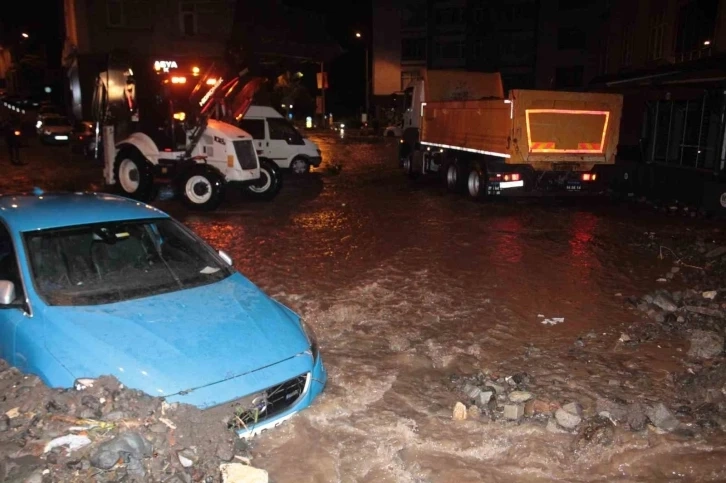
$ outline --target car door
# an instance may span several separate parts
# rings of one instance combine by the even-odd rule
[[[10,305],[0,305],[0,357],[12,365],[16,365],[15,356],[15,340],[16,328],[26,320],[24,304],[25,294],[17,261],[17,255],[15,247],[9,232],[0,218],[0,279],[14,282],[16,295],[15,302]]]
[[[273,160],[279,166],[283,168],[289,167],[290,163],[295,156],[300,153],[300,149],[304,144],[304,140],[298,131],[286,120],[282,118],[267,118],[269,145],[266,151],[265,156]]]
[[[265,156],[265,150],[269,147],[269,143],[266,138],[265,129],[265,123],[264,119],[259,119],[251,118],[253,119],[244,118],[239,123],[239,127],[252,136],[254,145],[258,156]]]

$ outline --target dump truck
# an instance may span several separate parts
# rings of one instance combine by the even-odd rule
[[[595,186],[601,169],[614,164],[617,149],[623,96],[614,94],[512,89],[505,98],[500,74],[451,71],[429,71],[424,79],[416,81],[407,91],[408,107],[404,116],[404,134],[400,142],[399,165],[413,178],[423,174],[439,174],[449,191],[464,192],[476,199],[505,194],[590,191]]]

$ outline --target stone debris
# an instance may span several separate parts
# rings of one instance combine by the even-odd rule
[[[467,419],[468,412],[466,407],[462,402],[457,402],[453,409],[453,421],[462,421]]]
[[[534,397],[531,393],[524,391],[514,391],[509,393],[508,397],[511,402],[516,403],[524,403],[528,401]]]
[[[504,419],[516,421],[521,419],[524,415],[524,406],[521,404],[505,404],[504,406],[503,415]]]
[[[574,429],[582,422],[582,408],[578,403],[569,403],[555,411],[555,419],[559,425],[566,429]]]
[[[711,359],[722,354],[724,349],[724,337],[715,332],[710,331],[696,330],[691,334],[690,341],[690,348],[688,354],[691,357],[707,359]]]
[[[648,418],[656,427],[665,431],[673,431],[679,426],[679,422],[671,411],[662,403],[659,403],[647,411]]]
[[[711,291],[706,291],[702,292],[702,297],[706,299],[711,300],[715,299],[718,294],[718,291],[714,290],[709,290]]]
[[[239,463],[224,463],[219,466],[222,477],[222,483],[269,483],[269,477],[267,471],[249,466]]]

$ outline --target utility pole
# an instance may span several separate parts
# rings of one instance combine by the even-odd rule
[[[370,113],[370,109],[369,98],[370,92],[369,69],[369,50],[367,45],[365,50],[366,76],[366,90],[365,94],[366,110],[366,121],[369,121],[368,117]]]
[[[324,62],[320,62],[321,82],[321,124],[324,129],[326,126],[326,104],[325,93],[326,83],[324,67]]]

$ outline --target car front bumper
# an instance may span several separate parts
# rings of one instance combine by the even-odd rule
[[[44,143],[51,144],[68,144],[70,140],[70,136],[62,134],[41,134],[41,139]]]

